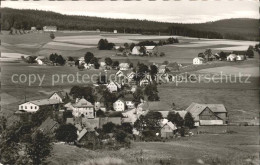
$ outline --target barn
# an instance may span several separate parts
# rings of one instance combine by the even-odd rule
[[[204,104],[192,103],[186,110],[186,111],[191,113],[193,117],[195,122],[195,126],[210,125],[226,125],[228,121],[227,115],[227,111],[224,105],[222,104]]]

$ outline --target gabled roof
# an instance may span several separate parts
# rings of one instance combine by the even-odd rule
[[[184,119],[184,118],[187,113],[188,112],[184,110],[178,111],[175,110],[174,112],[177,113],[179,113],[180,116]]]
[[[148,50],[153,50],[156,46],[146,46],[144,47]]]
[[[198,59],[203,61],[204,59],[201,57],[196,57],[193,59]]]
[[[35,59],[37,60],[40,59],[41,60],[48,59],[44,56],[39,56]]]
[[[121,102],[125,103],[125,101],[121,98],[117,99],[115,102],[121,101]]]
[[[92,106],[94,105],[85,99],[83,98],[81,99],[76,103],[72,106],[76,107],[94,107]]]
[[[61,91],[56,91],[58,92],[54,92],[49,98],[55,94],[56,93],[59,97],[63,99],[64,97],[65,99],[66,93],[67,92]]]
[[[234,58],[238,55],[234,54],[230,54],[230,55],[227,56],[230,57],[234,57]]]
[[[37,129],[44,131],[42,132],[49,132],[54,131],[54,129],[58,124],[58,123],[49,117],[40,125],[41,126]]]
[[[84,135],[88,132],[87,129],[84,128],[79,134],[77,140],[78,141],[80,141]]]
[[[227,112],[225,106],[222,104],[201,104],[195,103],[193,102],[186,110],[186,111],[191,113],[195,120],[196,121],[200,120],[199,119],[199,114],[207,107],[214,113],[221,113],[219,112],[225,113]]]
[[[40,106],[44,105],[48,105],[59,104],[60,103],[59,100],[53,99],[42,99],[38,100],[28,101],[29,102],[36,105]]]
[[[176,130],[177,128],[174,124],[166,119],[161,120],[161,123],[160,124],[162,129],[165,125],[168,125],[172,130]]]
[[[124,100],[127,101],[133,101],[134,100],[134,96],[131,94],[127,94],[124,96]]]

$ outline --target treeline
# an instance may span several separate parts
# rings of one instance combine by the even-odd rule
[[[258,21],[255,19],[236,19],[224,20],[213,22],[208,23],[190,24],[170,23],[150,21],[145,20],[127,19],[115,19],[103,18],[84,16],[79,16],[63,15],[58,13],[46,11],[34,10],[23,10],[7,8],[3,8],[1,11],[3,19],[2,20],[2,30],[9,30],[13,28],[18,29],[22,29],[29,30],[33,26],[40,30],[44,26],[57,26],[59,30],[95,30],[108,31],[112,32],[115,28],[119,33],[128,33],[151,34],[167,34],[178,35],[201,38],[214,38],[237,39],[258,40]]]

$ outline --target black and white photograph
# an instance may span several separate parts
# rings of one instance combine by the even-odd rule
[[[259,106],[260,102],[259,75],[259,54],[260,50],[259,19],[259,0],[143,0],[131,1],[121,0],[115,1],[111,0],[69,0],[63,1],[35,0],[5,0],[0,3],[1,24],[0,33],[0,88],[0,165],[259,165]]]

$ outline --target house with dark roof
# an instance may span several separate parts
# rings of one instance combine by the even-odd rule
[[[210,125],[224,125],[228,123],[227,112],[227,111],[224,105],[222,104],[204,104],[192,103],[186,110],[186,111],[191,113],[193,117],[195,122],[195,126]]]
[[[55,132],[55,131],[59,126],[58,122],[57,122],[49,117],[37,128],[40,130],[44,133],[49,134],[47,133],[51,133],[51,134]]]
[[[100,135],[93,129],[88,129],[84,128],[78,135],[77,141],[78,145],[80,145],[89,149],[94,150],[99,147],[100,142],[98,136]]]

